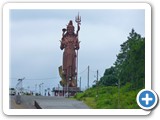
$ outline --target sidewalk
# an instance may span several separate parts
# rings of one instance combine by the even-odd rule
[[[22,102],[19,104],[16,103],[15,96],[10,96],[10,109],[36,109],[36,107],[32,104],[28,104],[33,101],[30,100],[25,98],[24,99],[22,95]],[[25,99],[26,99],[26,100],[25,101]]]
[[[16,104],[15,100],[11,99],[10,102],[10,108],[13,109],[26,109],[26,107],[22,104]]]

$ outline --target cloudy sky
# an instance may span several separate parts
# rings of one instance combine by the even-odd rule
[[[58,71],[58,67],[62,64],[62,56],[63,52],[60,48],[60,42],[62,35],[62,28],[65,28],[69,21],[69,20],[73,20],[74,25],[76,30],[75,17],[79,11],[82,19],[81,25],[81,29],[79,33],[80,47],[78,54],[78,72],[79,70],[78,78],[81,77],[82,79],[82,87],[83,89],[87,87],[87,66],[90,65],[90,87],[96,78],[96,70],[99,70],[99,77],[103,76],[105,69],[111,67],[116,60],[116,56],[120,50],[120,44],[127,40],[127,37],[132,28],[134,28],[136,32],[144,36],[145,30],[145,11],[141,9],[141,10],[132,9],[128,10],[127,9],[97,10],[59,10],[48,10],[31,10],[27,9],[22,10],[20,9],[18,10],[10,10],[10,87],[15,87],[18,82],[17,79],[25,77],[23,84],[23,88],[29,88],[34,90],[36,84],[38,85],[44,82],[44,88],[50,88],[57,87],[59,83],[60,79]]]

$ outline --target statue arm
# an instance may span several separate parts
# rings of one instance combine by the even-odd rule
[[[80,26],[78,24],[77,32],[76,33],[78,37],[78,33],[80,30]]]
[[[62,40],[60,41],[61,43],[60,48],[62,51],[65,47],[65,43],[64,38],[66,34],[66,30],[67,31],[64,27],[62,30]]]
[[[62,41],[60,41],[61,43],[60,48],[62,51],[65,47],[64,41],[62,37]]]
[[[64,27],[62,30],[62,38],[64,36],[66,31],[67,31]]]
[[[75,49],[78,50],[79,50],[80,46],[79,45],[80,42],[78,41],[78,37],[76,40]]]

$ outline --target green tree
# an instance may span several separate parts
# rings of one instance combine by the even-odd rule
[[[115,72],[115,68],[113,66],[110,68],[106,69],[103,77],[101,77],[100,82],[99,80],[98,85],[105,86],[112,86],[116,85],[117,80]]]
[[[141,37],[141,35],[137,34],[134,30],[133,28],[130,34],[129,32],[129,35],[128,40],[121,45],[121,49],[119,54],[117,55],[117,59],[115,63],[116,73],[119,80],[120,78],[121,84],[121,85],[125,85],[128,82],[132,84],[132,88],[134,88],[135,89],[144,87],[145,73],[145,38]]]

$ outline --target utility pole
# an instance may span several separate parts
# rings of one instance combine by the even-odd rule
[[[98,81],[98,69],[97,71],[97,83]]]
[[[120,79],[118,77],[118,108],[120,108]]]
[[[95,97],[98,97],[98,69],[97,71],[97,80],[96,84],[97,88],[97,96]]]
[[[58,86],[58,96],[61,96],[59,95],[60,91],[59,93],[60,90],[59,87],[59,83]]]
[[[81,90],[81,76],[80,79],[80,86],[79,84],[80,88],[80,92]]]
[[[42,86],[41,91],[42,97],[43,95],[43,84],[45,83],[41,83]]]
[[[88,90],[89,88],[89,65],[88,67]]]

